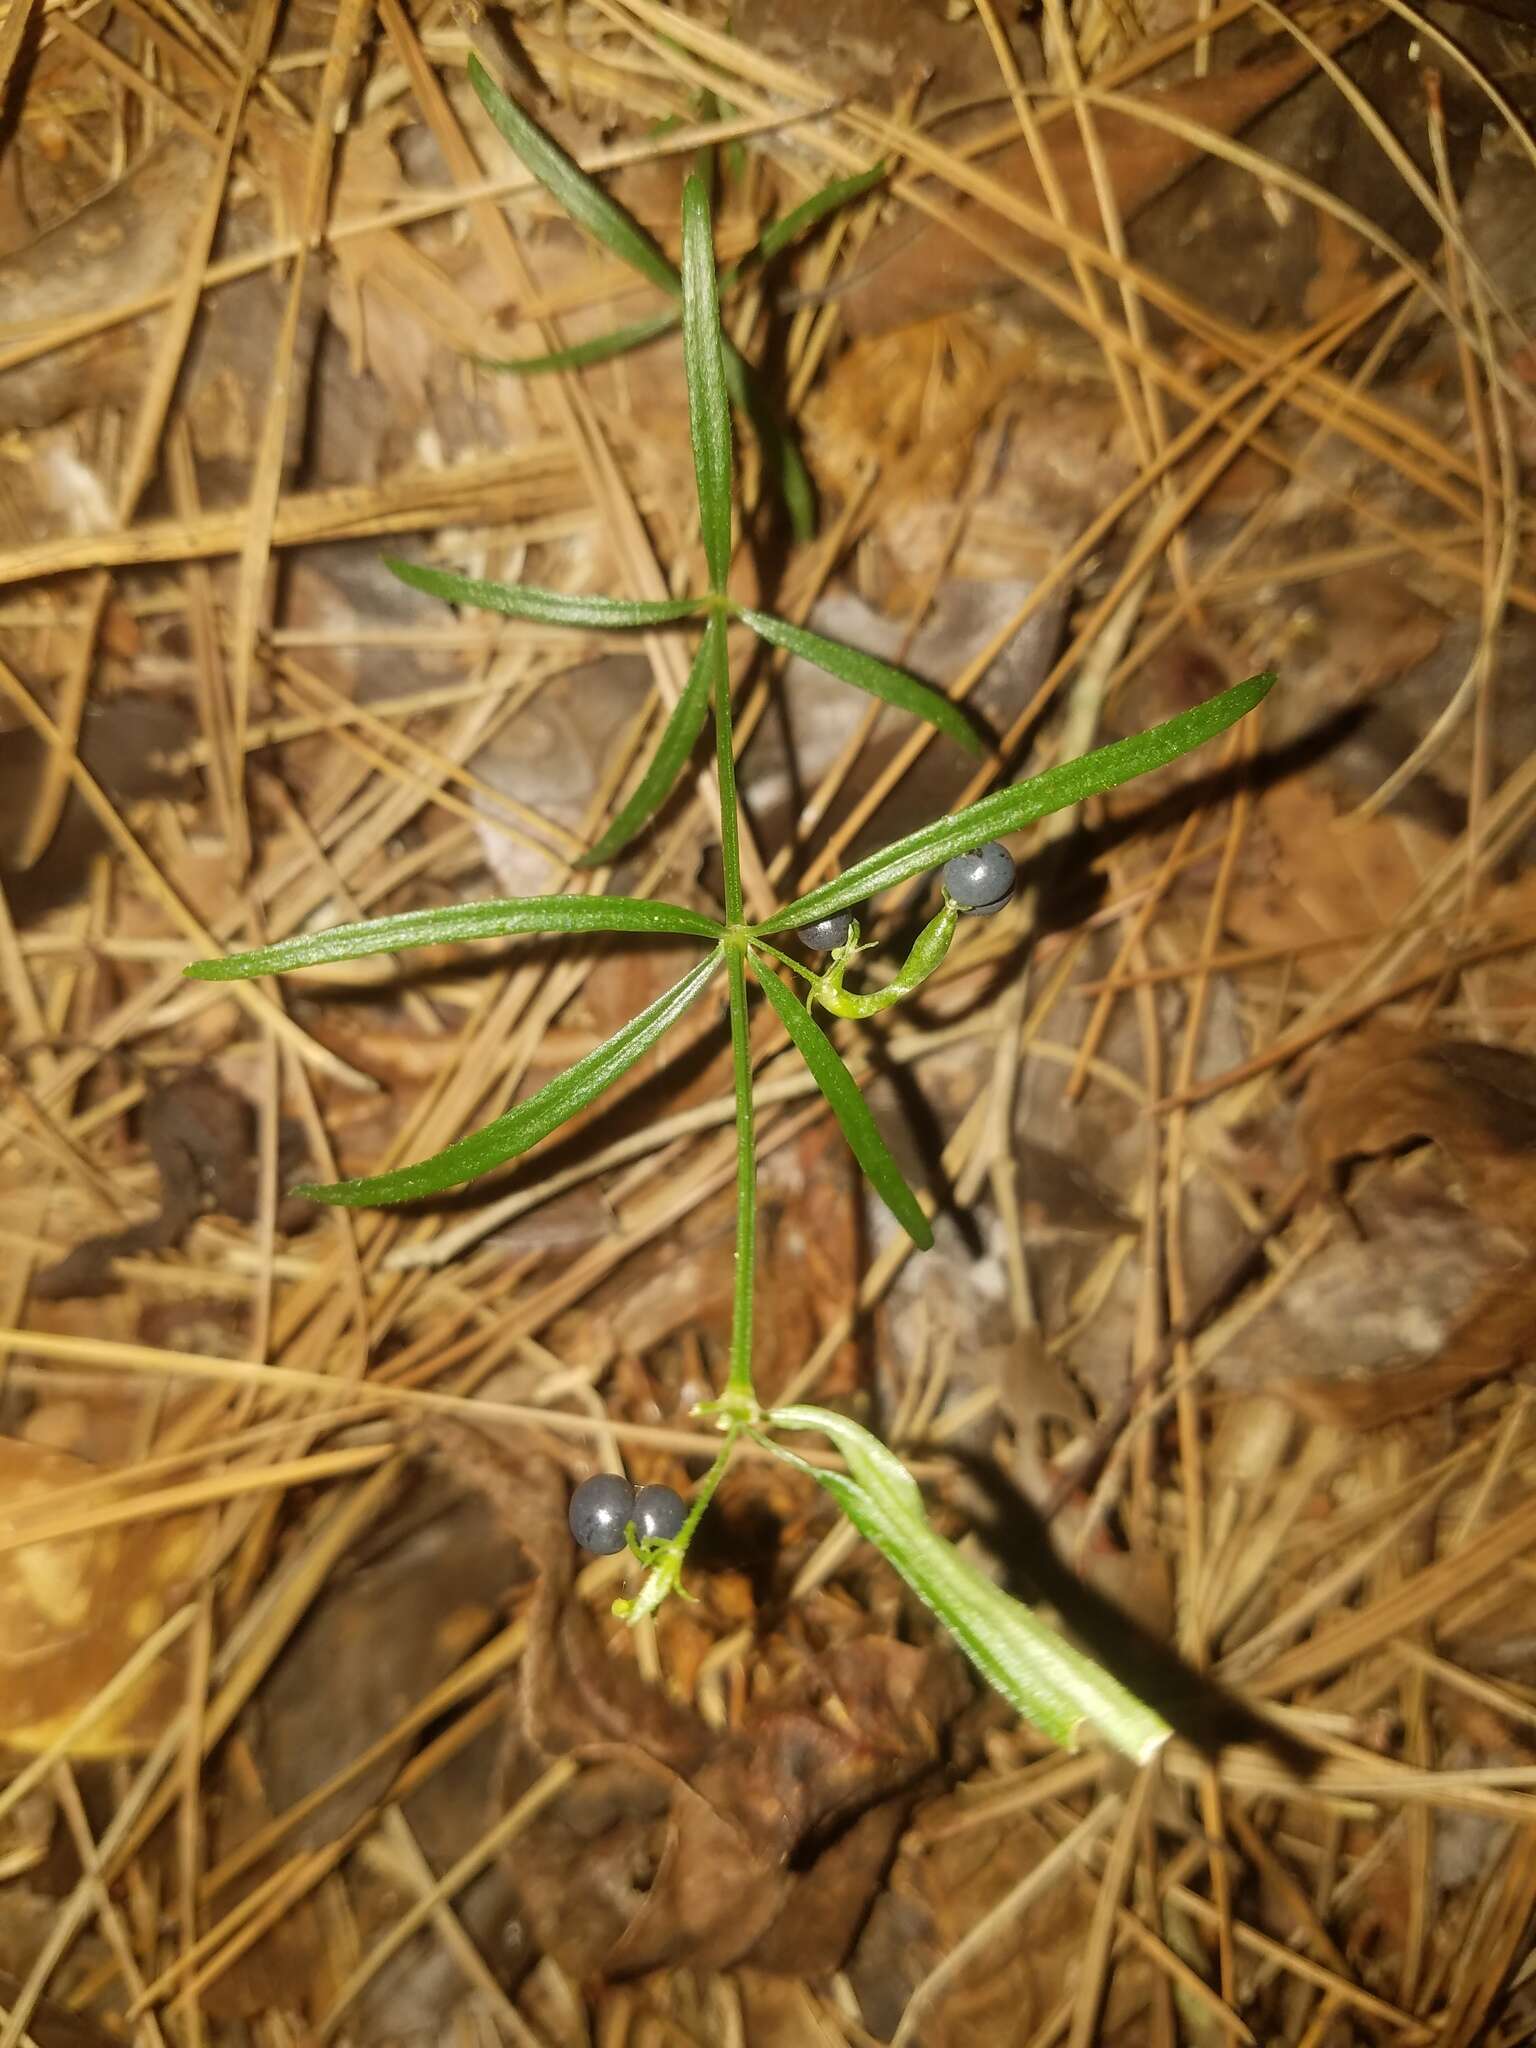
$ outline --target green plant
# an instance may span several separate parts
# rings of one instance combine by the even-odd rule
[[[673,306],[600,337],[542,355],[509,359],[479,358],[484,367],[528,375],[581,368],[625,354],[675,329],[682,319],[682,285],[677,271],[644,227],[585,174],[546,133],[497,87],[476,56],[470,55],[470,81],[495,126],[533,176],[594,239],[674,301]],[[726,338],[723,345],[725,378],[732,398],[751,421],[799,539],[808,539],[815,527],[815,492],[795,436],[779,422],[751,367]],[[752,250],[719,279],[720,293],[729,294],[751,271],[762,267],[833,212],[869,190],[886,175],[883,162],[866,171],[825,185],[764,230]]]
[[[865,996],[844,989],[844,973],[861,949],[855,923],[825,969],[812,969],[779,950],[777,936],[824,919],[1043,817],[1168,763],[1232,725],[1264,697],[1275,678],[1263,673],[1158,726],[1001,790],[882,849],[764,919],[746,920],[740,858],[726,623],[733,620],[973,746],[971,728],[940,693],[880,661],[733,602],[728,593],[733,491],[728,365],[722,348],[709,208],[703,182],[690,177],[683,198],[681,317],[707,589],[696,596],[652,604],[490,584],[402,563],[393,565],[406,582],[441,597],[546,622],[648,629],[695,617],[704,625],[687,688],[633,794],[587,861],[607,860],[645,825],[681,773],[708,710],[714,710],[724,918],[663,901],[583,894],[506,900],[372,919],[188,968],[194,979],[218,980],[271,974],[427,944],[530,934],[659,933],[699,940],[701,962],[602,1045],[497,1120],[425,1161],[361,1179],[300,1190],[317,1201],[358,1206],[398,1202],[443,1192],[515,1158],[589,1104],[642,1057],[722,973],[729,1014],[738,1141],[736,1263],[728,1371],[723,1395],[699,1409],[722,1428],[723,1446],[673,1537],[630,1540],[649,1573],[636,1600],[619,1606],[634,1621],[677,1591],[691,1538],[744,1434],[815,1476],[948,1627],[984,1675],[1052,1737],[1070,1742],[1085,1724],[1136,1758],[1146,1758],[1169,1733],[1156,1712],[976,1571],[928,1525],[917,1486],[896,1455],[848,1418],[809,1405],[763,1411],[752,1382],[757,1182],[748,1007],[748,979],[759,985],[825,1095],[863,1172],[918,1247],[933,1243],[927,1215],[896,1165],[839,1053],[811,1014],[814,1003],[841,1017],[862,1017],[899,1000],[934,972],[948,952],[960,907],[949,895],[891,981]],[[813,1469],[774,1433],[821,1430],[843,1455],[844,1472]],[[615,232],[608,201],[570,165],[562,195],[579,217]],[[475,82],[504,132],[529,127],[481,73]],[[803,1001],[781,977],[781,969],[809,984]]]

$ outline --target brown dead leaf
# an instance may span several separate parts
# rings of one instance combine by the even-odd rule
[[[1508,1048],[1443,1039],[1376,1024],[1340,1047],[1314,1071],[1300,1121],[1314,1178],[1330,1186],[1342,1163],[1428,1139],[1437,1150],[1421,1170],[1400,1173],[1358,1205],[1362,1236],[1329,1245],[1245,1334],[1240,1351],[1262,1350],[1290,1401],[1315,1420],[1361,1429],[1414,1414],[1508,1370],[1527,1357],[1536,1333],[1536,1260],[1507,1261],[1512,1244],[1536,1245],[1536,1060]],[[1453,1187],[1433,1187],[1449,1168]],[[1337,1377],[1342,1364],[1357,1377]]]
[[[960,1818],[958,1802],[945,1801],[927,1811],[922,1829],[909,1838],[872,1913],[848,1969],[866,2025],[879,2039],[891,2037],[916,1986],[1055,1845],[1055,1839],[1027,1812],[962,1832],[939,1833],[946,1818]],[[1083,1937],[1093,1910],[1094,1888],[1086,1873],[1075,1865],[1033,1905],[1025,1919],[1011,1923],[948,1988],[924,2021],[922,2048],[959,2048],[962,2043],[1030,2040],[1063,1996],[1080,1966]]]
[[[849,329],[856,334],[877,333],[970,303],[985,292],[1011,281],[1011,274],[992,255],[959,236],[950,225],[913,216],[871,239],[867,262],[840,302]],[[1124,112],[1098,111],[1095,118],[1099,141],[1122,218],[1129,220],[1205,156],[1203,149]],[[1311,73],[1311,58],[1300,54],[1168,88],[1155,95],[1155,104],[1228,135],[1235,133]],[[1103,232],[1091,167],[1076,123],[1060,120],[1045,132],[1071,222],[1091,235]],[[1021,262],[1054,269],[1063,260],[1053,243],[1010,223],[975,199],[952,200],[953,213],[974,223]],[[983,160],[987,174],[1032,208],[1048,211],[1027,143],[1020,141]]]
[[[6,258],[0,269],[0,290],[8,330],[43,328],[168,285],[180,272],[190,228],[202,204],[211,158],[203,143],[174,130],[123,176],[65,221]],[[93,404],[135,404],[141,395],[148,351],[154,344],[157,317],[153,314],[44,353],[0,376],[0,414],[10,426],[43,427],[79,406],[85,393]]]
[[[1390,925],[1408,909],[1428,872],[1446,851],[1448,842],[1430,829],[1394,814],[1371,819],[1341,818],[1336,800],[1325,789],[1294,777],[1267,792],[1257,809],[1252,848],[1267,870],[1266,877],[1233,890],[1228,916],[1232,930],[1250,945],[1286,951],[1296,948],[1295,973],[1309,987],[1326,988],[1362,956],[1369,939],[1349,945],[1349,936]],[[1338,938],[1347,942],[1319,949],[1319,941]]]
[[[942,1734],[971,1694],[953,1654],[867,1638],[794,1660],[788,1677],[753,1709],[740,1732],[720,1733],[642,1678],[622,1631],[605,1631],[572,1589],[573,1552],[565,1520],[567,1486],[560,1468],[534,1451],[483,1445],[466,1453],[462,1469],[485,1486],[539,1570],[518,1708],[505,1754],[500,1797],[515,1800],[558,1756],[575,1753],[588,1766],[521,1836],[507,1867],[532,1944],[572,1975],[635,1975],[667,1965],[719,1969],[749,1958],[777,1971],[822,1973],[838,1967],[867,1911],[916,1789],[939,1755]]]
[[[1507,1371],[1529,1357],[1536,1342],[1536,1265],[1533,1261],[1488,1289],[1450,1334],[1435,1362],[1362,1383],[1300,1380],[1287,1383],[1286,1394],[1301,1412],[1318,1421],[1362,1430],[1417,1414]]]
[[[33,1288],[44,1300],[98,1296],[114,1290],[114,1261],[140,1252],[164,1250],[179,1244],[196,1217],[207,1208],[247,1221],[255,1214],[256,1170],[253,1111],[248,1100],[211,1073],[192,1071],[148,1095],[140,1114],[140,1131],[160,1179],[160,1208],[154,1216],[119,1231],[92,1237],[36,1277]],[[287,1157],[281,1162],[284,1179],[301,1165],[302,1134],[295,1127],[285,1130]],[[286,1229],[299,1229],[313,1217],[306,1203],[284,1202],[281,1220]]]
[[[24,1753],[45,1749],[189,1595],[207,1524],[206,1516],[194,1512],[28,1544],[0,1555],[0,1742]],[[137,1753],[153,1745],[182,1699],[182,1661],[174,1650],[79,1739],[74,1755],[100,1757]],[[67,1454],[0,1437],[0,1537],[19,1530],[63,1490],[102,1476],[102,1469]]]
[[[260,1730],[252,1739],[267,1796],[277,1810],[296,1803],[390,1729],[491,1632],[522,1560],[482,1498],[432,1473],[418,1476],[363,1558],[327,1586],[263,1683],[258,1699]],[[400,1765],[404,1745],[309,1816],[285,1845],[284,1852],[331,1841],[376,1799]]]
[[[1222,1354],[1216,1373],[1227,1387],[1284,1390],[1298,1400],[1303,1382],[1376,1388],[1401,1373],[1434,1363],[1485,1291],[1502,1284],[1523,1261],[1519,1238],[1491,1229],[1448,1190],[1439,1156],[1428,1156],[1395,1175],[1375,1181],[1352,1201],[1358,1232],[1340,1228],[1243,1327]]]
[[[1303,1135],[1316,1177],[1329,1180],[1340,1163],[1352,1157],[1380,1155],[1416,1140],[1429,1139],[1442,1148],[1456,1168],[1467,1205],[1491,1226],[1515,1232],[1536,1248],[1536,1059],[1510,1048],[1416,1034],[1381,1025],[1357,1033],[1315,1071],[1302,1112]]]
[[[1303,296],[1303,311],[1309,323],[1320,321],[1341,310],[1369,281],[1363,262],[1369,249],[1363,237],[1327,214],[1319,213],[1316,226],[1317,269]]]

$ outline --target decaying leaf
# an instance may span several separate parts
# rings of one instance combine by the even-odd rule
[[[1316,1420],[1365,1430],[1419,1413],[1505,1372],[1531,1356],[1536,1340],[1536,1262],[1527,1263],[1487,1288],[1454,1327],[1432,1363],[1396,1371],[1365,1383],[1331,1380],[1289,1382],[1287,1392],[1296,1407]]]
[[[1028,1812],[960,1831],[951,1828],[966,1813],[963,1803],[945,1801],[928,1810],[921,1829],[912,1831],[859,1941],[848,1970],[867,2026],[882,2039],[893,2033],[915,1988],[1003,1897],[1052,1851],[1055,1840]],[[920,2039],[926,2048],[954,2048],[973,2041],[1028,2040],[1041,2028],[1076,1975],[1094,1890],[1086,1872],[1069,1870],[1033,1905],[1025,1919],[1012,1921],[955,1980],[926,2016]]]
[[[1349,1333],[1347,1359],[1320,1343],[1320,1372],[1293,1372],[1283,1383],[1291,1400],[1314,1419],[1363,1428],[1418,1412],[1519,1364],[1536,1338],[1536,1259],[1507,1257],[1517,1242],[1536,1249],[1536,1061],[1513,1049],[1415,1034],[1377,1025],[1339,1047],[1314,1075],[1302,1115],[1303,1135],[1315,1177],[1331,1183],[1343,1161],[1383,1154],[1427,1138],[1436,1146],[1455,1175],[1455,1197],[1415,1217],[1405,1210],[1384,1235],[1363,1215],[1363,1238],[1331,1246],[1277,1307],[1293,1317],[1326,1263],[1354,1265],[1359,1287],[1336,1300],[1336,1328]],[[1360,1355],[1363,1297],[1367,1292],[1401,1318],[1402,1342],[1369,1359]],[[1331,1377],[1340,1362],[1373,1368],[1367,1379]],[[1441,1321],[1426,1289],[1438,1271],[1446,1282],[1437,1296]]]
[[[1448,843],[1441,833],[1396,813],[1370,818],[1341,817],[1339,803],[1328,789],[1291,777],[1266,792],[1256,810],[1254,857],[1262,872],[1234,891],[1229,914],[1231,928],[1245,943],[1279,952],[1295,948],[1294,972],[1306,987],[1324,988],[1364,957],[1372,928],[1386,928],[1406,914],[1432,865],[1445,855]]]
[[[160,1208],[154,1216],[122,1230],[90,1238],[36,1277],[33,1290],[44,1300],[105,1295],[117,1285],[113,1265],[118,1258],[177,1246],[198,1215],[208,1208],[245,1221],[255,1214],[256,1186],[255,1118],[248,1100],[211,1073],[188,1072],[149,1094],[140,1114],[140,1131],[160,1179]],[[281,1219],[286,1230],[301,1229],[313,1216],[304,1204],[287,1202]],[[303,1142],[296,1131],[284,1131],[290,1153]],[[296,1155],[286,1163],[298,1167]]]
[[[201,142],[173,129],[126,174],[70,217],[22,249],[7,255],[0,269],[0,285],[11,335],[34,328],[41,333],[76,316],[170,285],[180,271],[188,235],[202,203],[212,157]],[[135,403],[140,395],[156,321],[151,317],[104,329],[68,347],[46,350],[0,377],[0,412],[11,426],[42,426],[77,407],[88,390],[96,403]]]
[[[669,1965],[721,1969],[743,1961],[803,1976],[838,1968],[866,1915],[915,1792],[939,1758],[941,1734],[971,1695],[953,1654],[868,1638],[804,1659],[738,1729],[719,1731],[642,1679],[635,1665],[609,1648],[589,1607],[573,1593],[564,1479],[552,1462],[519,1450],[515,1485],[492,1483],[510,1525],[541,1570],[516,1722],[508,1740],[501,1797],[510,1804],[560,1755],[576,1753],[588,1766],[519,1838],[508,1866],[533,1944],[573,1976],[632,1975]]]
[[[28,1753],[47,1748],[191,1592],[207,1517],[189,1512],[81,1535],[52,1538],[0,1553],[0,1744]],[[151,1746],[182,1699],[185,1679],[174,1647],[100,1719],[82,1732],[71,1753],[89,1758],[130,1754]],[[101,1469],[73,1456],[0,1437],[0,1539],[33,1521],[62,1490],[102,1476]]]
[[[1431,1140],[1442,1148],[1456,1168],[1468,1207],[1492,1226],[1513,1231],[1536,1248],[1536,1059],[1513,1049],[1469,1041],[1412,1034],[1379,1025],[1349,1040],[1316,1072],[1303,1112],[1304,1135],[1315,1174],[1324,1178],[1350,1157],[1379,1155],[1418,1140]]]
[[[840,302],[851,332],[876,333],[967,304],[1013,279],[998,257],[961,238],[947,223],[905,218],[872,240],[858,277]],[[1127,113],[1102,111],[1095,116],[1099,142],[1122,218],[1129,219],[1204,157],[1203,149]],[[1155,95],[1154,104],[1223,133],[1235,133],[1310,73],[1310,57],[1291,56],[1169,88]],[[1091,165],[1076,123],[1062,120],[1047,130],[1049,149],[1072,223],[1093,236],[1102,232]],[[995,245],[1029,266],[1053,269],[1063,261],[1055,244],[1005,220],[976,199],[948,200],[946,187],[942,194],[958,217],[974,221]],[[1045,213],[1048,209],[1027,143],[1018,140],[984,161],[985,172],[1022,202]]]

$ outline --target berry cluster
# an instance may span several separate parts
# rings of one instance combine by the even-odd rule
[[[1014,891],[1016,866],[1005,846],[991,842],[955,856],[942,867],[941,879],[946,901],[963,914],[990,916],[1003,909]],[[796,935],[809,949],[832,952],[848,943],[852,927],[852,912],[846,909],[837,911],[798,928]]]
[[[614,1555],[626,1547],[628,1525],[632,1523],[640,1542],[672,1540],[681,1531],[687,1514],[686,1504],[675,1490],[662,1484],[649,1484],[637,1489],[622,1475],[599,1473],[582,1482],[573,1493],[569,1509],[569,1526],[578,1545],[599,1555]]]

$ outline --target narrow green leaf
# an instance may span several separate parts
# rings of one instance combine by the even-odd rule
[[[770,1412],[765,1419],[770,1428],[821,1431],[835,1443],[848,1465],[846,1474],[812,1466],[782,1445],[771,1445],[778,1455],[813,1476],[948,1629],[982,1675],[1023,1715],[1059,1744],[1076,1747],[1086,1726],[1139,1763],[1147,1763],[1173,1732],[1161,1716],[1112,1675],[998,1587],[931,1527],[913,1478],[884,1444],[846,1417],[813,1406],[799,1405]]]
[[[386,568],[406,585],[443,600],[538,623],[604,630],[643,628],[671,622],[697,613],[700,599],[633,600],[597,595],[576,595],[551,591],[532,586],[502,584],[420,565],[397,558],[384,557]]]
[[[721,963],[724,950],[720,948],[610,1038],[532,1096],[486,1126],[426,1160],[371,1177],[325,1185],[303,1185],[294,1191],[319,1202],[352,1207],[386,1205],[432,1195],[476,1178],[522,1154],[611,1086],[655,1044],[700,994]]]
[[[497,86],[477,56],[471,52],[467,65],[472,86],[495,126],[526,167],[573,219],[621,260],[675,297],[679,289],[676,272],[648,232],[621,207]]]
[[[673,298],[681,297],[681,278],[649,234],[570,159],[562,149],[498,88],[476,56],[469,58],[470,80],[496,127],[541,185],[606,247]],[[744,360],[727,344],[727,372],[731,396],[746,413],[763,448],[766,464],[784,499],[796,539],[808,541],[816,530],[815,492],[798,443],[776,418]]]
[[[775,481],[788,512],[793,536],[803,544],[814,537],[818,517],[815,488],[794,431],[778,418],[754,371],[727,337],[724,343],[725,376],[730,396],[750,422],[762,450],[765,466]]]
[[[833,1044],[798,998],[783,984],[768,962],[753,954],[752,965],[758,981],[833,1110],[858,1164],[885,1204],[921,1250],[932,1248],[933,1235],[930,1223],[892,1157],[857,1086]]]
[[[1168,764],[1223,731],[1262,701],[1278,678],[1268,670],[1155,727],[1056,766],[1024,782],[1006,788],[871,855],[753,928],[764,935],[797,926],[867,899],[976,845],[1018,830],[1040,818]]]
[[[710,210],[703,179],[692,173],[684,184],[682,219],[682,268],[684,357],[702,533],[712,587],[718,594],[726,588],[731,550],[732,479],[730,410],[723,365]]]
[[[743,608],[736,614],[764,640],[812,663],[824,672],[926,721],[977,756],[983,751],[981,740],[966,714],[941,693],[905,671],[874,657],[769,614]]]
[[[871,189],[886,177],[886,166],[883,160],[866,171],[828,183],[766,228],[747,261],[769,262],[786,247],[825,218]],[[736,273],[730,273],[730,282],[736,282]]]
[[[547,354],[505,359],[473,354],[469,359],[481,369],[527,376],[581,368],[608,360],[639,347],[677,326],[680,316],[675,309],[655,315],[600,336]]]
[[[499,899],[411,912],[346,924],[222,958],[194,963],[183,970],[187,978],[210,982],[246,979],[418,947],[523,935],[613,933],[693,936],[714,941],[722,931],[716,921],[684,907],[660,901],[612,896],[553,895],[522,899]]]
[[[653,758],[630,796],[594,847],[577,861],[577,867],[600,865],[612,859],[645,826],[676,783],[691,754],[708,712],[715,654],[713,641],[725,631],[719,613],[710,616],[685,686],[667,722]]]

